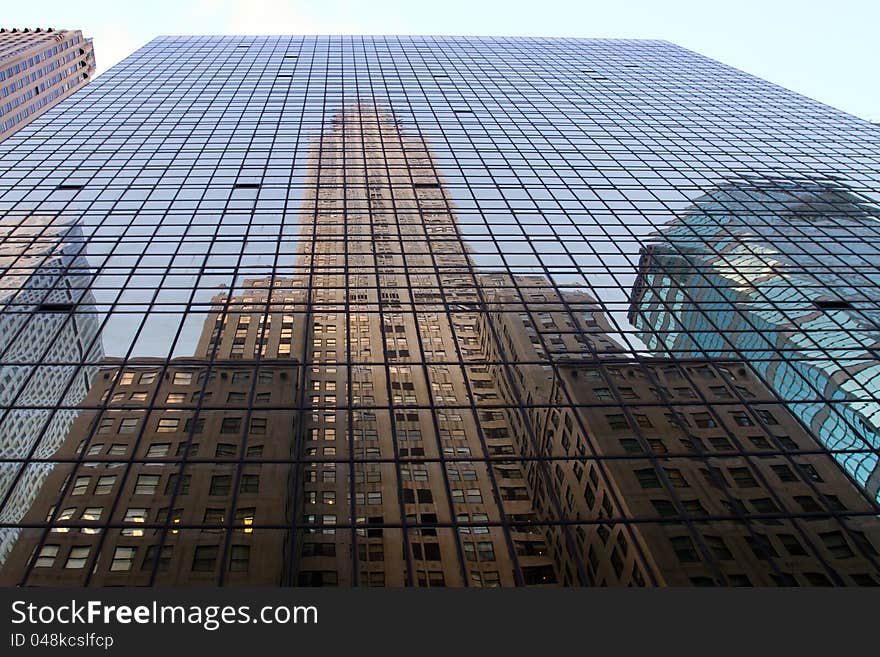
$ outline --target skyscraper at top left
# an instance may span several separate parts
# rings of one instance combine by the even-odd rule
[[[95,71],[95,60],[92,39],[83,37],[81,30],[31,29],[2,29],[0,31],[0,126],[0,140],[4,139],[89,82]]]

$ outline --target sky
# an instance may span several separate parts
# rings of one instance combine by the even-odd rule
[[[880,0],[734,0],[505,0],[82,0],[38,0],[5,4],[2,27],[44,27],[80,29],[94,40],[99,74],[156,36],[164,34],[418,34],[632,38],[652,38],[670,41],[868,120],[880,122]]]

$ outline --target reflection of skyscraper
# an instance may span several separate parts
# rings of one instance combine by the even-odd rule
[[[601,585],[812,585],[877,583],[876,546],[880,545],[880,528],[870,506],[827,455],[815,455],[817,444],[744,363],[717,359],[654,359],[636,362],[609,336],[613,328],[595,300],[582,293],[553,294],[541,276],[495,276],[485,291],[493,312],[486,315],[486,326],[500,334],[499,352],[486,354],[495,381],[504,381],[506,367],[511,385],[499,385],[507,412],[526,406],[526,422],[507,422],[539,517],[552,517],[554,497],[572,533],[573,550],[559,550],[561,542],[551,536],[547,543],[559,569],[574,569],[581,560],[589,583]],[[836,510],[857,514],[844,524],[826,514]],[[798,514],[811,514],[809,523],[784,518]]]
[[[150,364],[106,370],[91,393],[90,405],[110,404],[101,414],[84,414],[58,459],[92,458],[49,482],[31,517],[86,525],[85,530],[53,531],[22,546],[6,575],[20,579],[32,555],[37,555],[27,583],[82,583],[84,570],[65,566],[74,554],[77,564],[107,554],[90,580],[92,584],[198,583],[338,585],[488,586],[553,583],[558,580],[541,534],[524,527],[512,532],[524,549],[519,559],[511,554],[483,441],[488,431],[495,448],[513,453],[507,432],[482,427],[467,406],[471,385],[483,389],[492,385],[472,350],[473,372],[451,362],[478,340],[474,278],[425,142],[403,138],[395,122],[367,105],[342,113],[315,147],[311,170],[315,185],[302,206],[302,241],[295,267],[306,273],[245,281],[242,289],[215,298],[193,360],[174,359],[166,370]],[[513,492],[503,506],[524,523],[538,522],[527,499]],[[254,488],[244,493],[228,460],[245,459],[239,468]],[[109,521],[125,528],[97,534],[88,524]],[[124,474],[113,460],[147,459]],[[123,504],[107,509],[108,497],[121,489]],[[193,390],[176,387],[185,370]],[[466,309],[450,318],[445,304]]]
[[[141,359],[128,367],[112,359],[104,360],[63,445],[51,457],[58,461],[29,514],[33,523],[52,518],[59,526],[75,522],[83,528],[52,530],[46,540],[50,549],[85,559],[101,550],[114,556],[108,572],[96,571],[93,585],[215,584],[216,564],[227,548],[230,566],[225,573],[225,583],[278,584],[286,568],[285,532],[255,530],[252,525],[285,515],[296,423],[297,361],[291,357],[290,344],[302,345],[302,336],[291,337],[290,314],[267,314],[268,309],[286,310],[293,297],[270,294],[267,280],[246,280],[240,292],[215,296],[193,358]],[[30,580],[34,584],[78,584],[82,571],[57,564],[59,569],[36,570]],[[15,550],[5,575],[21,576],[39,538],[33,531]],[[227,546],[223,539],[225,523],[238,526]],[[96,529],[109,521],[127,528],[106,532]],[[122,501],[117,508],[107,504],[119,491]],[[260,354],[260,368],[253,368],[253,358]],[[133,459],[129,470],[120,466]]]
[[[693,208],[662,229],[660,237],[643,251],[631,307],[631,320],[651,348],[679,356],[747,359],[766,382],[872,499],[880,499],[880,465],[876,451],[880,444],[880,385],[878,283],[880,216],[875,208],[834,182],[747,179],[721,188],[695,202]]]
[[[482,459],[491,455],[489,444],[513,452],[511,440],[498,429],[494,414],[471,407],[471,401],[491,396],[495,386],[480,358],[478,282],[459,234],[444,186],[424,139],[404,136],[391,116],[370,104],[346,110],[322,138],[314,163],[317,185],[304,204],[305,243],[301,255],[311,267],[308,347],[303,358],[313,364],[304,371],[305,438],[301,455],[319,461],[332,455],[349,463],[305,465],[300,474],[297,584],[309,585],[339,584],[445,586],[504,586],[578,581],[575,573],[565,575],[555,570],[541,538],[523,527],[501,527],[505,517],[539,521],[527,496],[507,495],[499,483],[505,472]],[[519,555],[509,548],[520,543],[532,547]],[[351,553],[357,553],[357,572],[347,564]],[[353,524],[352,529],[332,529],[335,524]]]
[[[613,329],[597,300],[582,292],[560,293],[544,275],[477,274],[459,233],[446,187],[424,140],[406,136],[388,114],[364,103],[340,113],[314,146],[296,256],[282,275],[250,279],[214,298],[193,357],[105,364],[57,458],[65,463],[48,480],[28,519],[36,526],[50,517],[52,526],[28,531],[4,574],[6,581],[38,585],[255,584],[421,586],[875,583],[877,531],[871,508],[825,456],[809,455],[813,440],[740,362],[715,360],[635,362],[610,335]]]
[[[89,287],[91,274],[83,252],[84,244],[80,227],[51,216],[32,216],[22,219],[8,216],[2,221],[3,243],[0,247],[0,304],[0,452],[4,459],[17,459],[0,464],[0,498],[9,497],[0,515],[0,522],[14,523],[20,521],[29,508],[51,466],[45,463],[24,464],[26,459],[49,459],[62,444],[76,415],[74,407],[86,396],[93,372],[87,365],[101,358],[101,344],[98,338],[99,325]],[[0,564],[4,561],[18,533],[15,528],[2,528],[0,532]]]

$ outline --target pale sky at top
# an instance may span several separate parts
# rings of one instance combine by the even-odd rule
[[[869,120],[880,121],[880,0],[738,0],[729,3],[722,0],[407,0],[82,0],[37,0],[4,4],[1,27],[76,27],[94,39],[99,74],[153,38],[163,34],[419,34],[651,38],[668,40]]]

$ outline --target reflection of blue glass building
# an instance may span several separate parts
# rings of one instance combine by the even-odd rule
[[[872,424],[869,392],[843,388],[870,375],[873,322],[852,291],[838,290],[853,308],[814,305],[853,271],[877,271],[861,235],[876,224],[856,193],[880,202],[880,130],[870,124],[670,44],[656,41],[431,37],[229,37],[160,37],[0,144],[0,266],[7,246],[10,270],[0,270],[0,372],[13,383],[0,397],[0,451],[15,466],[0,474],[0,529],[23,532],[0,568],[0,582],[12,585],[126,585],[469,586],[688,582],[694,584],[880,584],[880,507],[869,502],[818,444],[863,448],[859,417]],[[649,355],[626,317],[642,254],[643,278],[664,288],[637,299],[641,331],[722,323],[734,335],[653,336],[660,358]],[[744,171],[821,180],[833,172],[843,191],[819,182],[726,185]],[[868,487],[873,461],[837,450],[852,476]],[[642,251],[661,224],[681,216],[648,252]],[[830,416],[829,406],[846,393],[849,413]],[[774,398],[787,395],[808,429]],[[789,365],[776,351],[782,347],[807,362]],[[87,346],[97,327],[98,318],[103,355]],[[50,460],[62,462],[33,494]],[[690,297],[712,312],[687,314]],[[738,364],[757,361],[763,381]],[[24,233],[41,238],[23,255]],[[86,245],[89,271],[75,258]],[[705,350],[729,357],[687,358]],[[681,299],[680,313],[659,311]],[[784,238],[783,255],[766,256]]]
[[[738,181],[698,199],[691,209],[666,226],[642,252],[639,275],[633,292],[629,318],[650,348],[677,356],[737,357],[751,362],[767,384],[815,434],[851,477],[872,497],[877,498],[880,480],[877,450],[880,445],[880,308],[880,273],[880,214],[870,205],[833,181],[765,180]]]
[[[75,408],[87,394],[94,371],[88,364],[99,362],[103,354],[98,334],[99,324],[89,286],[92,276],[82,251],[84,243],[80,227],[51,216],[32,216],[27,218],[9,217],[0,221],[0,233],[5,237],[0,252],[0,376],[0,457],[11,460],[0,465],[0,496],[11,495],[0,516],[0,522],[11,523],[20,521],[31,505],[52,465],[42,460],[51,459],[64,440],[78,412]],[[18,528],[1,528],[0,533],[0,565],[5,560],[19,532]],[[26,466],[25,459],[38,459]]]

